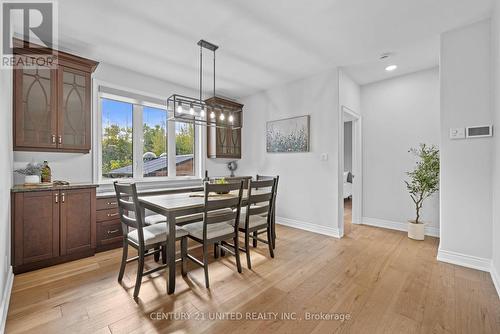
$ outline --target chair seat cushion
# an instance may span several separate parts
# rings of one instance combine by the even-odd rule
[[[234,233],[234,227],[228,222],[219,222],[221,223],[207,224],[207,239],[213,239],[222,236],[226,235],[230,235]],[[194,237],[198,239],[203,239],[203,222],[197,222],[195,223],[189,224],[183,227],[189,234],[189,235]]]
[[[168,227],[167,223],[159,223],[143,227],[143,233],[145,246],[163,242],[166,242],[168,234]],[[138,230],[134,230],[128,233],[128,239],[132,241],[137,244],[139,244]],[[176,227],[176,239],[187,235],[189,233],[182,228]]]
[[[144,220],[145,225],[153,225],[159,223],[165,223],[167,220],[165,216],[158,214],[154,214],[156,215],[150,215],[145,217]]]
[[[251,215],[249,218],[249,228],[262,227],[267,227],[267,217],[265,217],[258,215]],[[241,215],[240,218],[239,226],[240,230],[245,228],[245,223],[246,215]],[[234,226],[234,222],[232,225]]]

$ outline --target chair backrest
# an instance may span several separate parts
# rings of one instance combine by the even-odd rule
[[[260,181],[261,180],[266,180],[275,179],[275,185],[273,201],[272,206],[273,204],[273,211],[276,204],[276,200],[278,187],[279,179],[279,175],[273,176],[269,176],[256,174],[256,180]]]
[[[243,193],[244,180],[237,183],[235,182],[224,184],[211,184],[207,182],[205,184],[205,195],[204,226],[204,240],[206,237],[207,225],[224,222],[235,221],[235,231],[237,231]],[[232,209],[230,210],[223,210],[225,209]]]
[[[136,187],[135,183],[119,183],[115,180],[114,186],[118,205],[123,234],[126,236],[129,228],[134,228],[138,230],[138,236],[139,242],[142,246],[144,243],[143,233],[144,221],[144,213],[139,204]]]
[[[265,214],[268,220],[268,224],[272,213],[274,198],[275,194],[276,180],[275,178],[268,178],[255,181],[251,180],[249,183],[246,216],[245,221],[246,227],[248,227],[249,221],[250,216],[255,215],[261,215]]]

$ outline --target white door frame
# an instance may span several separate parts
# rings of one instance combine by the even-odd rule
[[[352,151],[353,180],[353,191],[352,224],[362,224],[362,138],[362,118],[360,114],[348,107],[342,105],[339,115],[339,140],[338,159],[339,163],[338,184],[338,192],[339,196],[338,207],[338,222],[339,236],[343,238],[344,232],[344,210],[343,187],[344,157],[344,128],[345,114],[347,114],[353,118],[352,124],[353,124],[352,132],[353,136],[352,147],[353,153]]]

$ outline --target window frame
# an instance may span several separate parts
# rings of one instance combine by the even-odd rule
[[[167,110],[166,105],[161,105],[137,100],[132,98],[99,91],[99,87],[103,87],[115,89],[128,93],[149,97],[166,101],[166,98],[135,90],[118,86],[100,81],[94,79],[92,92],[93,108],[96,112],[93,112],[93,127],[94,131],[93,136],[93,179],[95,183],[105,185],[112,184],[115,180],[127,182],[152,183],[150,182],[172,184],[178,183],[182,184],[185,181],[201,180],[201,172],[204,168],[203,149],[202,140],[204,132],[200,125],[194,125],[194,175],[190,176],[176,176],[176,145],[175,122],[168,121],[168,119],[172,116],[172,112]],[[133,177],[129,178],[112,178],[108,179],[102,177],[102,106],[101,99],[105,98],[127,103],[131,103],[133,107],[133,142],[132,146],[133,154]],[[142,159],[144,146],[143,133],[143,106],[165,110],[168,114],[167,116],[167,132],[168,176],[164,176],[144,177]]]

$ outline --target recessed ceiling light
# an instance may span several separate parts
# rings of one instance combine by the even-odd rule
[[[397,69],[397,65],[390,65],[386,67],[385,70],[390,72],[395,70]]]

